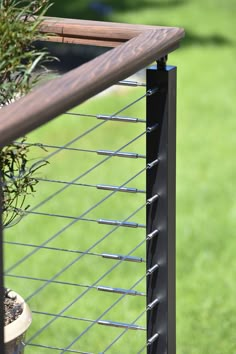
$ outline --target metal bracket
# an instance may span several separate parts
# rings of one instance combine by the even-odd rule
[[[158,59],[157,62],[157,66],[158,70],[165,70],[168,58],[168,55],[165,55],[165,56]]]

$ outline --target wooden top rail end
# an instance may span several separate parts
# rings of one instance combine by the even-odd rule
[[[49,36],[49,40],[73,43],[78,43],[109,46],[117,47],[75,69],[36,88],[24,97],[13,103],[0,109],[0,148],[49,121],[68,110],[78,105],[119,81],[128,77],[158,59],[166,55],[175,48],[184,36],[184,30],[179,28],[132,25],[91,21],[87,21],[52,18],[45,18],[42,27],[42,32],[49,32],[56,35]]]

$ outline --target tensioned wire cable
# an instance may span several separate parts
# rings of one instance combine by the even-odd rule
[[[37,178],[37,180],[44,182],[58,183],[61,184],[77,186],[93,188],[97,188],[98,187],[94,184],[79,183],[73,182],[75,183],[71,182],[65,181],[53,179],[43,178]]]
[[[145,133],[146,132],[144,132],[140,134],[123,146],[118,150],[114,152],[109,156],[108,156],[98,163],[96,164],[88,170],[83,173],[71,181],[73,183],[77,181],[83,177],[87,175],[101,165],[111,158],[113,155],[129,145],[133,142],[137,140],[142,137]],[[61,188],[57,191],[53,193],[41,202],[34,207],[28,210],[25,214],[22,210],[22,213],[19,213],[19,218],[17,219],[18,221],[22,219],[22,217],[25,217],[41,206],[43,205],[54,197],[62,192],[69,187],[70,187],[70,184],[66,184],[65,186]],[[79,217],[81,218],[86,215],[84,214]],[[130,182],[130,180],[126,182],[126,184]],[[119,187],[122,188],[125,184],[121,186]],[[112,192],[111,195],[113,194]]]
[[[113,152],[114,153],[109,156],[108,156],[99,162],[83,173],[75,178],[70,182],[74,183],[76,182],[90,173],[103,164],[111,158],[117,153],[121,151],[124,148],[128,146],[142,137],[147,132],[143,132],[117,150]],[[56,196],[61,193],[65,190],[73,184],[71,184],[70,183],[66,185],[50,195],[41,202],[29,210],[29,211],[33,211],[37,209]]]
[[[143,353],[143,351],[147,348],[147,344],[145,344],[144,348],[143,346],[141,350],[139,350],[137,354],[139,354]]]
[[[19,275],[12,274],[8,274],[7,277],[11,277],[12,278],[28,280],[33,281],[37,281],[46,283],[50,282],[50,284],[64,285],[69,286],[80,287],[85,288],[96,289],[97,291],[97,288],[98,287],[85,284],[74,283],[63,281],[49,280],[49,279],[34,277]]]
[[[102,189],[100,184],[94,184],[78,183],[74,183],[66,181],[58,180],[54,179],[42,178],[37,178],[38,181],[53,183],[66,184],[72,185],[75,186],[94,188],[98,189]],[[147,193],[145,192],[147,191],[136,188],[135,189],[135,193]],[[122,188],[121,190],[118,191],[122,191]],[[130,188],[128,187],[127,187],[128,189]],[[127,189],[126,191],[128,192]],[[133,187],[132,189],[134,189]]]
[[[111,120],[114,121],[122,121],[131,123],[146,123],[146,120],[144,119],[134,117],[118,116],[114,115]],[[82,117],[94,118],[101,119],[107,119],[107,115],[101,114],[93,114],[81,113],[69,112],[64,113],[64,114],[72,116],[81,118]]]
[[[123,300],[126,295],[127,297],[127,294],[124,294],[121,296],[114,302],[92,323],[78,336],[60,353],[63,354],[68,349],[69,349],[85,334],[95,325],[93,324],[99,323],[100,320],[112,309],[122,300]],[[144,275],[137,281],[135,283],[129,290],[133,290],[146,276],[147,275]],[[139,317],[141,317],[140,315]]]
[[[31,312],[37,315],[47,316],[52,317],[57,317],[57,315],[59,318],[72,320],[79,321],[93,323],[95,320],[87,318],[71,316],[66,315],[62,315],[58,316],[58,315],[54,313],[52,313],[40,311],[35,310],[31,309]]]
[[[36,209],[43,205],[54,197],[59,194],[72,185],[82,186],[89,187],[99,187],[96,185],[94,185],[82,183],[77,183],[77,181],[84,177],[98,167],[114,156],[122,150],[122,149],[127,147],[140,138],[145,134],[145,131],[134,138],[117,150],[112,152],[109,152],[109,156],[108,156],[98,163],[71,181],[68,182],[64,181],[45,179],[41,178],[37,178],[37,180],[42,181],[52,182],[64,184],[64,187],[63,187],[52,194],[35,206],[33,208],[29,209],[31,211]],[[105,152],[102,150],[98,151],[97,149],[95,153],[100,153],[98,154],[103,155],[105,154],[99,152]],[[144,157],[146,156],[137,154],[136,153],[137,157],[146,158]],[[16,223],[22,218],[22,214],[15,222]],[[139,190],[136,191],[140,193],[145,193],[145,191]],[[91,150],[93,153],[95,150],[94,151]],[[13,225],[11,223],[11,225],[9,227]]]
[[[54,156],[65,149],[69,146],[81,139],[88,134],[94,130],[98,128],[109,121],[112,121],[112,118],[118,114],[121,113],[135,104],[145,97],[149,96],[153,94],[157,91],[157,88],[156,88],[148,90],[144,95],[143,95],[138,98],[125,106],[115,113],[109,116],[108,116],[107,120],[101,122],[86,131],[80,135],[76,137],[64,145],[61,146],[43,159],[40,160],[34,163],[31,167],[31,169],[36,167],[39,164],[44,161],[46,161],[50,158]],[[114,152],[114,154],[118,152],[125,147],[129,145],[129,144]],[[36,146],[40,146],[40,144],[32,144]],[[22,142],[18,142],[18,144],[25,144]],[[72,180],[72,182],[76,182],[78,180]],[[63,187],[66,188],[70,185]],[[25,143],[26,145],[31,143]],[[114,155],[112,155],[108,157],[112,157]],[[106,160],[107,159],[102,160],[105,162]],[[133,141],[129,142],[132,143]]]
[[[72,320],[82,321],[87,322],[94,323],[98,323],[98,320],[93,320],[85,318],[81,318],[70,316],[61,315],[60,318]],[[101,352],[99,353],[104,353],[113,346],[118,339],[126,333],[129,329],[130,328],[126,328],[121,334],[120,336],[115,338],[108,347],[107,347]],[[47,348],[48,349],[63,350],[63,348],[54,347],[46,345],[31,343],[28,344],[28,346]],[[38,315],[51,316],[55,317],[57,315],[45,312],[41,312],[32,310],[32,313]],[[82,352],[75,349],[64,349],[65,352],[78,353],[88,354],[92,354],[94,353],[86,352]],[[130,323],[130,325],[134,325],[146,312],[146,310],[144,310],[134,321]],[[146,345],[137,353],[141,354],[146,347]]]
[[[100,154],[101,156],[101,151],[103,151],[105,150],[89,149],[80,148],[66,147],[55,145],[47,144],[39,143],[41,144],[36,144],[39,146],[46,149],[46,148],[57,149],[57,150],[61,149],[65,151],[73,151],[78,152],[91,153],[99,155]],[[33,143],[19,143],[19,145],[31,146],[35,146],[35,144]],[[141,154],[137,154],[137,152],[135,155],[138,159],[138,157],[145,158],[146,156]]]
[[[40,163],[48,160],[52,157],[61,152],[69,146],[78,141],[90,133],[98,128],[104,123],[106,123],[106,121],[99,123],[96,125],[92,127],[83,133],[81,135],[77,136],[65,144],[61,146],[56,150],[46,156],[45,158],[38,161],[31,166],[31,168],[35,167],[36,166]],[[40,144],[36,144],[38,143],[32,145],[39,146],[40,146]],[[18,143],[23,145],[25,143],[17,142]]]
[[[41,333],[50,325],[58,319],[59,319],[62,314],[66,311],[86,294],[89,290],[90,289],[87,289],[81,294],[61,311],[51,320],[47,323],[29,339],[26,343],[26,345],[31,344],[29,343],[33,340]],[[90,326],[85,329],[80,335],[80,337],[84,334],[96,323],[105,315],[127,295],[128,294],[123,294],[114,302],[113,302],[111,306],[102,313],[96,320],[92,322]],[[146,276],[147,275],[144,275],[137,281],[135,283],[129,290],[133,290]],[[106,276],[109,271],[108,271],[95,282],[94,282],[93,286],[99,281]],[[110,269],[118,267],[116,265]],[[69,349],[71,347],[69,347],[65,349]],[[75,338],[78,340],[80,338]]]
[[[66,315],[60,315],[53,313],[41,311],[36,311],[38,310],[31,309],[31,312],[37,315],[47,316],[52,317],[59,317],[57,318],[72,320],[86,322],[91,323],[98,324],[99,319],[96,320],[82,317],[78,317]],[[129,324],[133,325],[139,318],[135,319],[132,323]],[[146,310],[141,314],[143,315],[146,311]],[[130,288],[128,291],[133,289]],[[143,276],[142,281],[144,278]],[[129,328],[125,329],[128,330]]]
[[[128,86],[135,87],[146,87],[146,83],[144,82],[137,81],[131,80],[125,80],[127,79],[119,81],[114,85]]]
[[[34,339],[41,333],[57,319],[62,315],[72,306],[78,301],[85,295],[87,294],[87,292],[91,289],[87,289],[84,291],[78,296],[68,305],[62,310],[57,314],[58,315],[48,322],[39,330],[28,340],[26,344],[30,343],[33,339]],[[91,285],[91,286],[95,286],[99,282],[105,277],[109,274],[120,265],[123,261],[124,260],[121,260],[114,265],[104,274]],[[126,255],[129,256],[145,242],[145,240],[143,240],[131,251]],[[123,298],[125,295],[124,293],[121,297]],[[118,228],[117,226],[116,229]]]
[[[43,250],[47,250],[54,251],[72,253],[81,254],[85,253],[83,251],[79,250],[68,249],[59,247],[54,247],[42,246],[34,244],[23,243],[12,241],[3,241],[4,244],[7,244],[17,246],[28,247],[35,248],[39,248]],[[105,258],[104,255],[104,253],[88,252],[87,251],[87,255],[100,257]],[[147,261],[143,258],[138,258],[140,259],[136,262],[139,263],[144,263]]]
[[[84,173],[71,181],[73,183],[77,182],[80,179],[102,164],[104,163],[117,153],[131,144],[147,132],[143,132],[143,133],[139,135],[117,150],[112,154],[108,156],[101,161],[97,164],[93,166],[93,168],[88,170]],[[100,123],[93,128],[91,129],[95,129],[109,121],[111,121],[112,117],[122,112],[133,105],[138,102],[142,99],[155,93],[158,89],[159,88],[153,88],[155,89],[148,90],[145,94],[141,96],[137,99],[127,105],[120,110],[110,116],[111,119]],[[63,191],[71,185],[68,184],[51,195],[43,201],[30,210],[34,210],[39,207],[46,203],[49,200]],[[88,130],[88,131],[79,136],[68,143],[61,147],[61,149],[55,151],[47,157],[42,160],[37,162],[38,164],[42,161],[46,160],[58,151],[59,152],[63,150],[63,148],[67,147],[73,143],[75,139],[77,139],[77,140],[81,138],[86,134],[92,130]]]
[[[82,321],[97,324],[101,317],[102,317],[113,307],[109,307],[109,309],[107,309],[102,315],[101,314],[97,320],[80,317],[71,316],[67,315],[61,315],[47,312],[32,310],[33,313],[40,315],[44,315],[52,317],[56,317],[66,319],[80,321]],[[134,289],[144,278],[146,276],[142,276],[132,287],[127,290],[127,292]],[[96,289],[97,291],[97,287],[95,286],[87,286],[85,287],[89,287],[92,289]],[[126,294],[121,294],[124,295],[128,295],[128,293],[124,293]],[[133,252],[133,251],[134,250],[130,251]],[[113,306],[112,304],[111,306]],[[139,246],[140,248],[140,245]],[[123,300],[123,297],[122,298]]]
[[[124,334],[126,334],[129,329],[130,328],[125,328],[127,329],[123,329],[125,330],[119,334],[102,352],[102,354],[103,354],[109,350]],[[129,324],[134,325],[146,312],[146,308],[134,321]]]
[[[102,125],[108,122],[108,121],[112,121],[112,118],[116,115],[131,107],[131,106],[135,104],[145,97],[154,94],[158,89],[159,88],[155,88],[147,91],[146,93],[124,107],[115,113],[109,116],[107,116],[107,120],[102,122],[98,124],[86,131],[82,134],[76,137],[64,145],[59,147],[58,148],[58,149],[47,156],[42,160],[38,161],[30,167],[32,168],[36,166],[40,163],[47,160],[56,154],[66,149],[71,145],[85,136]],[[18,144],[25,145],[43,146],[43,144],[39,144],[35,143],[33,144],[29,143],[17,142]]]
[[[11,271],[16,267],[24,262],[24,261],[37,252],[41,249],[40,247],[46,245],[50,242],[55,239],[62,233],[73,225],[78,221],[79,221],[79,218],[73,220],[68,224],[62,228],[55,234],[48,239],[40,245],[39,248],[35,249],[32,251],[27,255],[22,258],[17,262],[6,270],[6,274]],[[79,216],[83,217],[93,210],[98,206],[115,194],[118,191],[112,191],[112,192],[107,195],[107,196],[103,198],[97,203],[91,207],[86,211]],[[126,181],[126,182],[121,185],[120,188],[121,188],[144,172],[147,168],[144,168]],[[93,248],[86,250],[89,251]]]
[[[104,163],[113,156],[129,145],[131,144],[147,132],[143,132],[143,133],[139,135],[130,141],[119,149],[115,151],[104,159],[98,163],[94,165],[91,169],[88,170],[84,173],[71,181],[73,183],[77,182],[78,180],[86,175],[95,169],[99,166]],[[119,114],[122,110],[124,110],[128,108],[142,99],[147,96],[149,96],[155,93],[155,92],[159,89],[155,88],[149,90],[143,95],[131,103],[126,106],[121,110],[110,116],[111,118],[115,115]],[[36,206],[30,209],[30,211],[33,211],[44,204],[55,196],[62,192],[71,185],[67,184],[56,192],[53,193],[40,203],[36,205]],[[98,126],[105,124],[108,120],[98,124]],[[40,162],[40,161],[33,165],[36,166],[36,164]],[[64,146],[68,146],[69,143]],[[52,154],[48,155],[52,157]],[[81,135],[84,136],[85,133]],[[62,150],[58,150],[56,151],[60,151]],[[43,160],[47,160],[47,157],[46,159]]]
[[[100,239],[94,243],[93,244],[93,245],[88,248],[84,253],[77,257],[71,262],[66,266],[60,270],[61,271],[57,273],[43,285],[40,287],[29,296],[26,298],[26,302],[27,301],[44,289],[46,286],[50,284],[50,281],[54,280],[57,278],[73,265],[81,259],[87,252],[87,251],[90,252],[93,248],[99,244],[105,239],[117,230],[117,228],[121,227],[122,226],[118,225],[116,227],[111,230]],[[128,220],[133,216],[136,214],[146,206],[146,203],[137,209],[132,213],[124,220],[122,221],[124,222]],[[118,265],[124,260],[122,260],[118,262],[117,265]]]
[[[6,277],[9,277],[21,279],[33,281],[37,281],[46,283],[62,285],[70,286],[81,287],[85,288],[94,289],[98,290],[96,286],[89,285],[85,284],[75,283],[63,281],[59,281],[55,280],[42,278],[36,277],[27,276],[21,275],[11,274],[7,274]],[[138,249],[143,244],[145,240],[138,245],[133,248],[129,253],[132,253]],[[120,260],[125,261],[125,257],[121,258],[120,259]],[[141,296],[143,296],[146,294],[140,293]],[[81,254],[84,254],[84,252],[82,253],[81,251]],[[59,272],[63,271],[64,273],[63,269]],[[29,299],[28,297],[27,300]]]
[[[49,148],[59,150],[71,151],[84,152],[93,153],[97,153],[97,150],[89,149],[76,148],[70,147],[61,146],[49,144],[41,143],[36,143],[38,144],[24,142],[22,143],[18,143],[19,145],[30,146],[37,146],[47,149],[45,148]]]
[[[76,137],[64,145],[62,146],[57,150],[53,152],[47,156],[42,160],[36,162],[32,167],[35,166],[43,161],[45,161],[60,152],[65,148],[66,148],[79,140],[94,130],[98,128],[103,125],[109,121],[112,121],[112,118],[117,115],[121,113],[132,106],[137,103],[144,98],[153,94],[157,91],[157,88],[155,88],[147,91],[146,93],[130,103],[123,107],[112,115],[110,115],[108,119],[99,123],[93,127],[89,129],[82,134]]]
[[[40,203],[38,204],[34,207],[29,210],[32,211],[36,209],[44,204],[55,196],[62,192],[63,191],[71,185],[69,184],[62,188],[52,194]],[[85,175],[89,173],[97,167],[108,160],[113,156],[111,155],[104,158],[104,159],[81,175],[71,181],[73,183],[77,182],[80,178],[84,177]],[[79,220],[73,220],[73,222],[68,225],[64,228],[60,230],[57,234],[53,236],[44,243],[41,245],[44,245],[48,243],[66,229],[71,226],[75,222]],[[19,261],[14,265],[7,270],[6,272],[8,272],[15,268],[15,266],[19,265],[20,264],[34,253],[38,251],[36,249],[29,254],[29,256],[26,256]],[[130,141],[125,145],[123,146],[118,150],[113,153],[115,153],[119,152],[122,149],[127,146],[134,141],[138,139],[143,135],[146,133],[144,132],[135,138],[131,141]],[[138,100],[148,95],[150,95],[156,91],[158,89],[154,89],[151,91],[150,89],[145,95],[141,96]],[[117,191],[115,191],[108,195],[108,198],[111,194],[112,195]],[[86,211],[86,214],[82,214],[81,217],[85,216],[87,213]],[[129,179],[126,184],[131,181]],[[123,184],[123,185],[119,187],[123,187],[125,184]],[[141,171],[142,173],[145,169]],[[133,101],[136,103],[137,99],[136,101]],[[132,102],[133,103],[129,105],[131,105],[134,103]],[[107,122],[105,121],[106,122],[101,122],[103,123]]]
[[[79,219],[81,221],[91,222],[110,225],[112,224],[109,224],[108,220],[101,219],[97,219],[78,217],[80,218],[73,216],[60,214],[56,214],[41,212],[36,212],[24,211],[25,214],[29,214],[41,216],[45,216],[52,217],[68,219],[77,220]],[[134,226],[132,227],[139,228],[145,228],[146,226],[147,225],[137,223],[133,223]],[[127,225],[120,222],[120,226],[127,226]],[[112,219],[111,222],[115,223],[120,221],[113,220]],[[133,224],[130,224],[130,228],[131,226]],[[101,222],[101,220],[103,221],[105,222]]]
[[[61,351],[63,350],[63,348],[59,348],[54,346],[50,346],[39,344],[28,344],[29,346],[41,348],[46,349]],[[86,351],[86,352],[78,350],[67,350],[68,353],[72,353],[87,354],[93,354],[95,353],[89,352]]]
[[[26,345],[36,347],[48,349],[53,349],[62,351],[61,353],[65,352],[72,353],[92,354],[95,354],[91,352],[83,352],[75,349],[63,348],[54,347],[46,345],[31,343],[26,343]],[[79,320],[96,324],[100,320],[93,320],[81,318],[77,318],[70,316],[60,316],[60,318],[68,319]],[[146,310],[145,310],[129,325],[134,325],[146,312]],[[35,314],[53,316],[57,316],[54,314],[46,313],[34,311],[31,311]],[[112,342],[105,350],[101,352],[101,354],[105,353],[118,339],[117,338],[119,337],[116,337]],[[130,329],[128,328],[122,332],[121,336]],[[141,350],[143,351],[146,347],[146,346]],[[122,295],[122,299],[123,297],[125,295]],[[140,351],[138,354],[141,353]],[[72,345],[75,343],[71,344]]]
[[[113,229],[109,234],[114,231]],[[120,226],[118,226],[114,229],[116,229]],[[110,194],[116,193],[114,192]],[[91,246],[94,247],[96,245]],[[146,169],[145,167],[144,171]],[[99,240],[98,242],[100,242]],[[141,170],[141,172],[142,172],[142,171]]]

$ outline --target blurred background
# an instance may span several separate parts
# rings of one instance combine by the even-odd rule
[[[236,37],[235,21],[236,7],[235,0],[110,0],[105,1],[73,0],[62,1],[56,0],[48,15],[62,17],[157,25],[185,27],[186,35],[180,49],[169,56],[169,63],[178,67],[177,189],[177,353],[182,354],[225,354],[236,353],[236,337],[235,333],[236,323],[236,244],[235,240],[236,218],[235,187],[236,174],[235,161],[235,148],[236,108],[235,103],[236,81],[234,63],[236,55],[235,47]]]
[[[236,86],[235,65],[236,51],[235,24],[236,4],[235,0],[102,0],[98,1],[80,0],[56,0],[47,15],[51,16],[141,24],[185,27],[186,35],[180,48],[169,56],[168,63],[178,67],[177,165],[177,354],[236,354],[236,244],[235,240],[236,220],[235,185],[236,176],[235,155],[236,106],[235,101]],[[62,58],[60,70],[65,71],[101,53],[101,49],[77,46],[57,46],[57,54]],[[97,102],[107,104],[103,111],[113,111],[114,99],[123,101],[122,92],[117,95],[113,94],[112,99]],[[112,142],[114,138],[105,132],[105,137]],[[137,112],[132,112],[132,116],[138,116],[140,107],[136,107]],[[100,108],[93,104],[94,111]],[[32,234],[36,232],[33,224]],[[42,130],[44,139],[47,134]],[[61,168],[63,173],[67,169]],[[60,133],[56,138],[61,138]],[[118,133],[114,130],[114,136]]]

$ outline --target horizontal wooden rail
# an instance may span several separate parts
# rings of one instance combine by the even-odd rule
[[[121,24],[122,31],[119,36],[125,37],[126,27],[130,29],[130,33],[131,39],[126,38],[126,42],[98,57],[58,78],[54,79],[35,89],[30,93],[24,97],[13,103],[0,109],[0,147],[4,146],[54,118],[90,98],[119,81],[124,79],[150,64],[150,63],[167,54],[176,47],[181,39],[185,35],[183,29],[179,28],[159,27],[152,29],[142,26],[137,26],[137,35],[134,34],[135,30],[134,26]],[[110,27],[118,28],[119,24],[105,24],[101,22],[100,25],[103,29],[100,36],[104,30],[107,35]],[[66,23],[73,23],[74,20],[61,20],[61,24]],[[99,22],[96,22],[95,28],[99,27]],[[92,33],[92,24],[89,33]],[[47,30],[53,31],[52,27]],[[141,27],[144,28],[142,32]]]
[[[121,23],[116,23],[97,21],[80,20],[59,18],[45,17],[45,19],[41,26],[41,31],[44,33],[51,33],[55,35],[49,36],[47,40],[54,42],[70,43],[101,46],[110,47],[115,47],[137,36],[143,32],[148,30],[167,29],[171,29],[171,27],[136,25]]]

